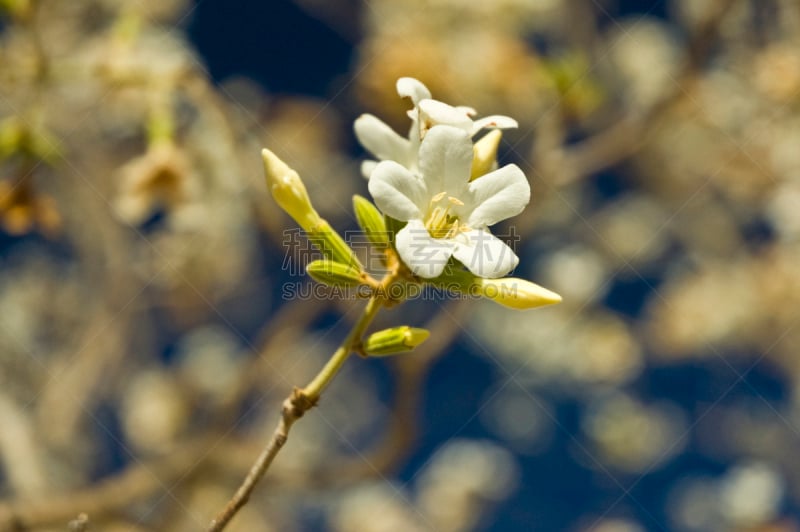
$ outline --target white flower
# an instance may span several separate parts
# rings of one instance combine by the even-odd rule
[[[505,275],[517,265],[519,259],[508,246],[489,232],[487,227],[521,212],[530,200],[530,186],[520,168],[510,164],[469,182],[473,155],[473,146],[469,132],[453,126],[437,125],[429,129],[421,141],[418,160],[419,172],[413,172],[399,162],[391,160],[378,163],[369,180],[369,189],[378,207],[387,215],[408,223],[396,236],[395,245],[402,260],[418,276],[431,279],[441,274],[450,257],[455,257],[475,275],[486,278],[495,278]]]
[[[425,85],[413,78],[405,77],[397,81],[397,91],[400,96],[410,98],[415,107],[408,112],[412,124],[407,138],[401,137],[385,123],[372,114],[363,114],[355,121],[354,128],[359,142],[379,160],[392,160],[413,171],[417,171],[418,166],[417,156],[420,142],[434,125],[449,125],[463,130],[472,136],[485,128],[514,128],[518,125],[515,120],[507,116],[495,115],[473,121],[471,117],[477,113],[474,109],[462,106],[454,107],[431,98],[430,92]],[[377,163],[376,161],[365,161],[362,165],[362,174],[369,178]]]

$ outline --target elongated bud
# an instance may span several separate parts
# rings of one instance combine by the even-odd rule
[[[478,277],[465,270],[446,268],[442,275],[428,281],[429,283],[452,292],[467,294],[473,297],[485,297],[504,306],[520,310],[530,309],[562,302],[561,296],[536,284],[526,280],[518,278],[487,279]]]
[[[424,329],[405,326],[399,326],[393,328],[387,329],[374,333],[367,338],[363,345],[363,349],[366,354],[370,356],[387,356],[409,351],[421,344],[429,337],[430,332]]]
[[[350,287],[357,286],[363,283],[364,281],[361,271],[345,264],[329,260],[315,260],[308,264],[305,271],[315,280],[326,285],[337,287]]]
[[[310,233],[312,228],[320,223],[321,219],[313,207],[309,198],[305,187],[298,174],[268,149],[263,149],[262,153],[267,183],[271,194],[280,207],[296,221],[301,228]]]
[[[488,133],[473,145],[473,158],[470,181],[471,181],[492,171],[497,158],[497,153],[502,134],[501,130],[495,129]]]
[[[353,195],[353,202],[354,211],[359,225],[371,243],[378,247],[383,247],[388,245],[389,241],[385,220],[380,212],[370,201],[363,197],[358,195]]]
[[[518,278],[487,279],[477,278],[476,280],[482,296],[492,300],[506,307],[522,310],[555,304],[562,301],[561,296],[536,284],[526,280]]]
[[[361,271],[363,267],[348,244],[344,240],[327,222],[319,217],[317,223],[310,228],[306,229],[308,238],[323,254],[327,258],[336,262],[341,263]]]

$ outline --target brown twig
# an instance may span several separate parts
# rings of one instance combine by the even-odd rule
[[[227,524],[246,503],[259,480],[263,477],[277,454],[285,444],[291,425],[318,402],[319,398],[351,353],[356,352],[360,348],[362,335],[384,303],[380,296],[373,295],[360,317],[338,349],[334,353],[322,369],[303,390],[295,388],[292,393],[283,403],[281,418],[270,440],[254,463],[238,490],[208,527],[206,532],[218,532],[224,529]],[[398,279],[398,271],[391,271],[380,283],[384,288]]]
[[[289,431],[292,425],[306,413],[315,403],[314,399],[309,398],[302,390],[295,388],[290,396],[284,401],[280,420],[269,442],[258,457],[239,488],[220,513],[213,519],[208,528],[207,532],[217,532],[222,531],[239,510],[247,503],[256,485],[269,468],[272,462],[286,442],[288,438]]]
[[[83,489],[26,501],[11,501],[0,504],[0,532],[21,532],[65,522],[75,517],[78,512],[92,516],[92,520],[130,506],[138,501],[144,500],[177,481],[197,472],[194,467],[207,451],[210,440],[202,439],[190,444],[180,446],[174,453],[151,462],[135,464],[122,473]]]

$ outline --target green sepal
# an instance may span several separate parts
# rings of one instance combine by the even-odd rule
[[[337,287],[352,287],[360,285],[364,283],[364,277],[361,271],[344,264],[330,260],[314,260],[306,266],[306,271],[314,280],[327,285]]]
[[[431,279],[426,279],[426,282],[439,288],[448,290],[453,292],[460,293],[480,295],[480,279],[470,272],[464,269],[452,257],[445,267],[442,274],[435,278]]]
[[[377,247],[386,247],[389,243],[389,237],[385,221],[382,214],[370,201],[363,197],[358,195],[353,195],[353,208],[359,225],[367,237],[371,244]]]
[[[392,246],[394,247],[395,238],[397,233],[405,226],[407,222],[400,221],[389,216],[385,215],[384,219],[387,232],[387,236]]]
[[[359,271],[363,271],[363,267],[351,248],[338,233],[332,228],[328,222],[324,220],[320,220],[317,224],[309,229],[307,233],[308,238],[323,254],[328,259],[348,266]]]

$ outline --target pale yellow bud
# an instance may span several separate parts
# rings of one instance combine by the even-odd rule
[[[529,281],[518,278],[484,279],[478,277],[477,282],[482,296],[492,300],[506,307],[522,310],[555,304],[562,301],[561,296],[547,289]]]
[[[301,228],[308,232],[321,222],[321,218],[313,208],[305,187],[298,174],[272,152],[263,148],[262,155],[268,188],[271,194],[280,207],[296,221]]]
[[[498,129],[494,129],[488,133],[473,145],[473,159],[470,180],[473,180],[492,171],[496,161],[498,148],[502,137],[502,132]]]

